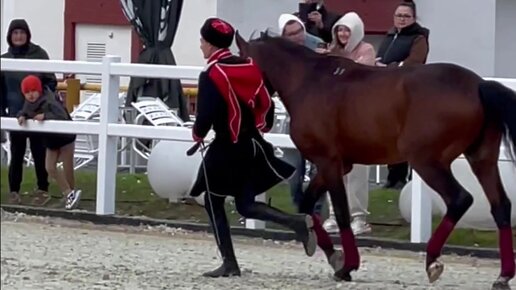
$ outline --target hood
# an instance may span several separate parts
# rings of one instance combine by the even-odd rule
[[[14,30],[17,29],[21,29],[25,31],[27,35],[27,46],[31,41],[31,32],[27,22],[23,19],[16,19],[12,20],[9,26],[7,34],[7,42],[11,48],[13,45],[11,40],[11,36]]]
[[[304,24],[299,18],[294,15],[290,14],[281,14],[278,20],[278,31],[280,35],[283,35],[283,31],[285,27],[288,22],[293,21],[297,22],[302,26],[306,33],[306,29]]]
[[[349,12],[343,16],[333,25],[332,30],[332,35],[335,42],[337,41],[336,30],[339,25],[343,25],[349,28],[351,32],[351,34],[347,44],[344,49],[347,52],[352,52],[363,39],[364,37],[364,25],[362,20],[357,13],[353,12]]]

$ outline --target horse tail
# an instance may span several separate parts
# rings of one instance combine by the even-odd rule
[[[480,97],[486,114],[486,119],[496,120],[503,127],[503,139],[509,154],[509,155],[516,164],[516,92],[496,81],[482,81],[479,86]]]

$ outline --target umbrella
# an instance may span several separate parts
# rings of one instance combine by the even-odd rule
[[[171,49],[175,36],[180,18],[183,0],[120,0],[124,14],[133,26],[142,40],[144,47],[138,58],[138,63],[169,65],[175,65],[176,63]],[[188,107],[183,91],[181,83],[179,79],[152,79],[131,77],[126,102],[129,107],[131,102],[137,101],[138,95],[151,96],[162,99],[170,108],[177,110],[179,117],[185,121],[189,121]]]

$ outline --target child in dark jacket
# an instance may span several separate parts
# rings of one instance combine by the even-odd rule
[[[46,158],[45,163],[48,174],[55,179],[64,196],[66,196],[66,209],[73,209],[78,205],[82,191],[74,189],[75,185],[74,174],[74,166],[75,134],[64,134],[42,133],[43,141],[46,148]],[[42,84],[39,78],[33,75],[29,75],[22,80],[21,85],[21,89],[25,98],[25,102],[23,108],[18,114],[18,121],[20,125],[24,125],[27,119],[33,119],[38,121],[49,120],[72,120],[70,116],[61,102],[57,100],[56,96],[50,91],[43,92]],[[63,171],[58,171],[57,168],[59,161],[63,161]]]

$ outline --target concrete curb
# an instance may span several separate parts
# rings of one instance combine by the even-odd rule
[[[186,230],[211,232],[211,227],[207,224],[183,222],[180,221],[155,219],[144,217],[136,217],[113,215],[97,215],[94,213],[83,211],[70,211],[32,207],[28,206],[6,205],[1,205],[2,209],[7,212],[13,213],[17,212],[29,215],[54,217],[72,220],[87,221],[95,224],[112,225],[122,225],[135,226],[146,225],[153,226],[164,225],[174,228],[181,228]],[[426,243],[420,243],[416,244],[397,240],[382,239],[369,237],[359,237],[357,240],[357,246],[374,248],[379,247],[386,249],[402,250],[416,252],[424,252],[426,248]],[[296,239],[294,233],[287,231],[270,229],[260,230],[253,230],[240,227],[231,227],[232,234],[242,236],[275,240],[280,241],[290,241]],[[461,256],[469,256],[481,258],[499,259],[499,253],[497,249],[465,247],[455,246],[445,246],[443,250],[443,254],[453,254]],[[340,244],[340,238],[336,235],[332,235],[333,244]]]

